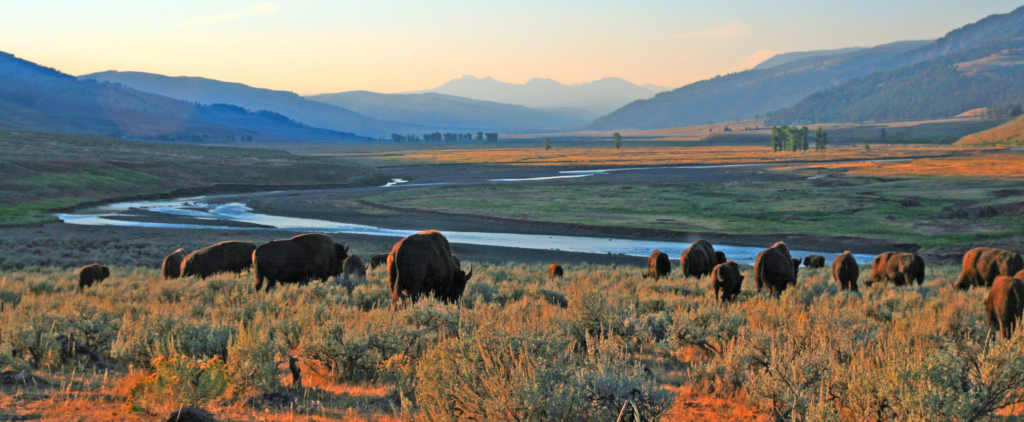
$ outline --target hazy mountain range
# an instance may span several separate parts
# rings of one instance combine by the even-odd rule
[[[755,70],[772,68],[797,61],[813,57],[829,57],[841,55],[864,49],[864,47],[851,47],[847,48],[828,50],[821,50],[801,52],[793,52],[777,54],[754,67]]]
[[[308,99],[323,102],[348,109],[377,119],[425,126],[442,127],[449,130],[520,132],[570,130],[589,124],[595,116],[586,110],[578,109],[533,109],[518,105],[476,100],[437,93],[411,94],[383,94],[366,91],[353,91],[340,93],[309,96]]]
[[[461,78],[452,80],[435,88],[412,93],[438,93],[480,100],[522,105],[531,108],[545,109],[558,108],[583,109],[592,112],[595,116],[605,114],[633,101],[652,97],[657,93],[669,89],[648,84],[640,86],[618,78],[604,78],[596,81],[566,85],[560,83],[552,79],[534,78],[523,84],[510,83],[498,81],[490,77],[480,78],[466,75]]]
[[[328,141],[366,139],[352,134],[302,125],[280,114],[264,110],[249,110],[229,105],[200,105],[107,83],[80,81],[70,75],[20,59],[10,54],[0,52],[0,127],[12,129],[95,134],[125,138],[185,141],[225,141],[249,139],[256,141],[316,140]]]

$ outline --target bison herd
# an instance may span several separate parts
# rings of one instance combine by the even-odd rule
[[[348,245],[337,243],[326,234],[304,234],[283,240],[275,240],[259,246],[249,242],[226,241],[189,253],[179,248],[164,259],[161,269],[162,278],[194,277],[205,278],[218,273],[240,273],[249,269],[254,276],[255,290],[270,290],[280,283],[306,284],[314,280],[325,281],[332,277],[365,276],[367,268],[357,256],[348,254]],[[408,236],[395,244],[389,253],[371,256],[368,263],[370,269],[386,264],[389,291],[393,308],[425,296],[451,303],[459,301],[474,272],[464,272],[447,239],[439,232],[430,230]],[[1009,337],[1024,312],[1024,260],[1019,254],[999,249],[981,247],[965,253],[961,274],[953,285],[957,288],[990,287],[985,306],[989,322],[1004,337]],[[686,277],[701,277],[709,275],[716,300],[723,302],[733,301],[739,295],[745,278],[736,262],[729,260],[709,242],[699,239],[680,255],[681,273]],[[824,268],[825,257],[811,254],[802,260],[793,256],[785,243],[779,242],[757,254],[752,273],[757,292],[764,290],[776,297],[796,282],[801,263],[808,268]],[[870,287],[875,282],[889,282],[896,286],[923,284],[926,264],[918,253],[886,252],[873,259],[871,276],[864,283]],[[847,251],[835,258],[831,268],[831,278],[842,290],[857,291],[860,267],[851,252]],[[648,270],[642,277],[657,280],[670,274],[672,268],[668,255],[656,249],[648,259]],[[92,263],[78,270],[80,290],[110,277],[109,268]],[[548,269],[549,278],[562,278],[565,270],[555,262]]]

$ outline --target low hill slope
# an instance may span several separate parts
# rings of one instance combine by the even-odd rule
[[[955,143],[955,145],[966,146],[995,146],[999,145],[1014,146],[1024,146],[1024,117],[1020,117],[1002,125],[977,133],[966,136]]]
[[[412,94],[383,94],[366,91],[347,92],[309,96],[310,100],[318,101],[345,108],[377,119],[447,129],[477,131],[526,132],[565,129],[582,126],[592,121],[593,114],[581,109],[537,110],[518,105],[472,99],[436,93]]]

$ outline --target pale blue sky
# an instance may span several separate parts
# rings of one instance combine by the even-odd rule
[[[133,70],[173,75],[200,76],[307,94],[363,89],[381,92],[397,92],[430,88],[465,74],[519,83],[534,77],[552,78],[564,83],[578,83],[615,75],[634,82],[673,86],[745,69],[777,52],[874,45],[901,40],[937,38],[951,30],[994,13],[1006,13],[1023,4],[1022,0],[866,0],[845,2],[801,0],[749,1],[724,0],[708,1],[563,1],[545,0],[491,1],[263,1],[145,1],[117,0],[65,1],[46,0],[20,1],[0,0],[0,50],[76,75],[105,70]]]

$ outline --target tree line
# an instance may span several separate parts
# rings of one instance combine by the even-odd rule
[[[392,140],[397,143],[408,142],[451,142],[478,141],[497,142],[499,137],[499,133],[490,133],[478,132],[475,136],[471,133],[445,133],[435,132],[423,134],[422,137],[412,134],[405,135],[393,133],[391,135]]]
[[[807,151],[809,148],[809,135],[810,131],[806,126],[802,127],[790,126],[773,126],[769,138],[774,152],[789,151],[793,152],[800,151]],[[814,144],[816,151],[824,151],[828,145],[827,132],[819,126],[815,132]]]

